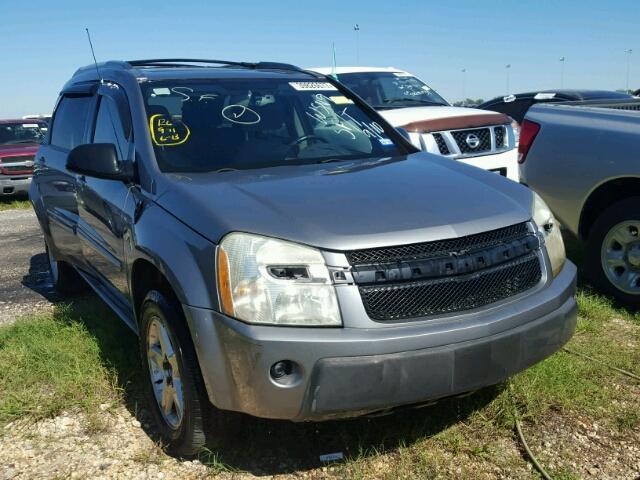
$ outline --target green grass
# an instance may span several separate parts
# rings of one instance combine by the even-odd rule
[[[21,319],[12,325],[0,328],[0,426],[21,418],[33,420],[54,416],[63,411],[81,410],[90,415],[98,413],[100,404],[106,403],[114,405],[123,400],[123,387],[135,370],[135,353],[136,345],[133,335],[118,325],[106,308],[94,301],[79,301],[76,306],[58,306],[53,314]]]
[[[0,199],[0,211],[10,210],[15,209],[27,209],[31,208],[31,204],[29,200],[25,198],[21,197],[17,198],[12,196],[8,197],[1,196]]]

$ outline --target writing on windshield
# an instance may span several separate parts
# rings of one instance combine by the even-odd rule
[[[427,105],[449,105],[440,95],[419,79],[405,72],[385,72],[371,72],[340,74],[338,79],[353,90],[368,103],[375,108],[401,108],[406,106]]]
[[[206,80],[150,82],[141,86],[145,99],[151,139],[159,166],[163,171],[180,172],[223,171],[272,167],[286,165],[331,162],[344,160],[355,161],[397,155],[396,145],[381,125],[332,83],[313,79],[261,78],[219,78]]]

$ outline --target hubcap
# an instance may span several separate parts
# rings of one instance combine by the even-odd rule
[[[147,350],[149,370],[155,398],[162,416],[169,427],[176,430],[181,424],[184,412],[184,399],[180,372],[174,348],[169,335],[168,329],[163,320],[154,315],[149,324]]]
[[[634,295],[640,295],[640,221],[625,221],[613,227],[606,236],[602,244],[601,257],[602,268],[610,282],[618,289],[626,293]]]

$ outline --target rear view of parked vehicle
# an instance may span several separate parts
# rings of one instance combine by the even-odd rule
[[[33,173],[33,167],[35,154],[47,130],[47,124],[40,120],[0,120],[0,196],[5,195],[27,194]]]
[[[334,79],[284,64],[174,59],[108,62],[79,69],[63,89],[52,119],[51,134],[39,152],[30,196],[43,232],[56,289],[69,292],[81,276],[139,336],[140,361],[150,408],[165,446],[178,455],[194,455],[212,432],[206,428],[224,409],[266,418],[313,421],[350,417],[467,393],[497,383],[553,354],[572,336],[576,324],[575,266],[565,259],[563,241],[553,216],[541,198],[517,183],[494,174],[418,150],[372,108]]]
[[[539,105],[532,108],[524,119],[519,145],[521,179],[543,197],[564,227],[586,243],[585,269],[597,287],[611,294],[624,304],[631,307],[640,307],[640,149],[640,111],[634,111],[633,107],[640,109],[640,100],[623,105],[624,109],[561,105]]]

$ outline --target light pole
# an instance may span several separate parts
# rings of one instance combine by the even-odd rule
[[[564,70],[565,60],[566,60],[564,56],[563,56],[559,58],[559,61],[561,65],[561,88],[563,88],[564,84]]]
[[[353,28],[356,34],[356,63],[358,66],[360,62],[359,59],[359,33],[360,29],[359,24],[355,24]]]
[[[632,49],[628,49],[624,51],[627,55],[626,76],[626,91],[629,92],[629,86],[630,66],[630,62],[632,51],[633,53]]]
[[[506,85],[507,95],[509,95],[510,91],[510,74],[511,64],[507,64],[506,66],[505,64],[506,74]]]
[[[466,68],[462,68],[461,70],[462,76],[462,105],[466,107]]]

